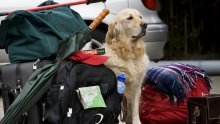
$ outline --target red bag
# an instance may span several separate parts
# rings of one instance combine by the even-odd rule
[[[156,89],[157,88],[148,83],[147,83],[143,86],[142,91],[140,107],[140,117],[142,124],[186,124],[187,122],[187,99],[186,97],[182,103],[170,103],[169,97],[165,96],[167,95],[163,93]],[[191,90],[187,95],[187,97],[192,96],[201,96],[205,94],[209,94],[209,88],[205,82],[206,81],[202,78],[199,78],[196,82],[197,85],[196,88]]]

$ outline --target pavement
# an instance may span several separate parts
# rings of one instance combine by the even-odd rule
[[[212,87],[211,94],[220,94],[220,76],[215,76],[211,77],[211,79],[213,82]],[[2,101],[2,97],[0,97],[0,119],[3,117],[4,113]]]

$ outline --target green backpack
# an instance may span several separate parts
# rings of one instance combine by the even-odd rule
[[[49,10],[45,10],[36,12],[30,12],[22,10],[16,11],[9,15],[1,22],[0,31],[0,49],[5,49],[9,56],[10,63],[19,63],[23,62],[34,61],[38,59],[42,59],[55,58],[56,53],[60,43],[66,38],[72,34],[87,29],[87,25],[86,24],[78,13],[66,6]],[[52,4],[57,4],[54,2],[48,1],[40,5],[44,5]]]

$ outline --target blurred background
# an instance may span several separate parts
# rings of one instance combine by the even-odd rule
[[[220,27],[220,0],[160,0],[160,6],[159,15],[164,22],[168,25],[169,29],[169,37],[165,47],[165,55],[163,59],[168,60],[215,60],[220,59],[219,33]]]

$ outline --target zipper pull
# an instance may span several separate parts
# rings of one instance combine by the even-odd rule
[[[33,63],[33,69],[34,71],[38,68],[37,65],[39,61],[40,63],[40,61],[39,57],[35,63]]]

